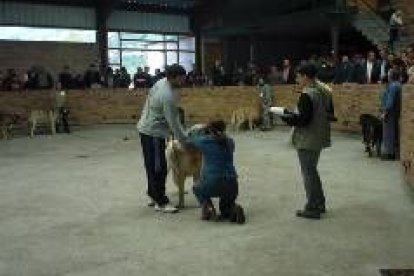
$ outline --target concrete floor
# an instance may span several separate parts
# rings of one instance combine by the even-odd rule
[[[137,137],[133,126],[103,126],[79,130],[70,136],[58,135],[54,137],[38,136],[33,139],[23,137],[0,142],[0,276],[40,275],[101,276],[131,275],[150,276],[177,275],[218,276],[225,275],[338,276],[379,275],[379,268],[414,268],[414,219],[412,191],[402,182],[398,162],[383,162],[365,157],[358,137],[336,133],[333,148],[322,155],[320,170],[325,186],[329,209],[326,218],[320,221],[312,221],[296,218],[293,212],[303,204],[303,189],[295,153],[288,145],[288,129],[282,129],[266,133],[254,132],[234,135],[237,149],[237,166],[240,177],[240,201],[247,211],[248,221],[244,226],[200,221],[195,199],[191,193],[186,196],[188,208],[176,215],[160,214],[146,207],[145,176]],[[169,178],[168,188],[172,201],[177,202],[176,191]],[[122,141],[124,136],[130,136],[132,140]]]

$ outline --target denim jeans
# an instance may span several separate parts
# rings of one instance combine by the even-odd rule
[[[193,187],[193,191],[196,197],[201,205],[208,203],[211,203],[211,198],[217,197],[220,198],[219,205],[220,212],[223,217],[228,217],[233,207],[234,207],[235,201],[238,195],[238,183],[237,178],[233,177],[221,177],[203,178]]]

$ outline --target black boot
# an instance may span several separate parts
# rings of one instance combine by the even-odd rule
[[[230,221],[239,224],[244,224],[246,220],[243,208],[240,205],[236,204],[235,205],[230,215]]]
[[[217,216],[215,208],[213,204],[209,203],[206,203],[202,205],[202,211],[201,220],[217,220]]]
[[[319,210],[299,210],[296,212],[296,216],[298,217],[310,219],[319,219],[321,218],[321,214]]]
[[[381,160],[387,161],[391,161],[395,160],[395,155],[393,154],[384,154],[381,158]]]

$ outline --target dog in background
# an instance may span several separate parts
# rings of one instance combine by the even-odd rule
[[[20,115],[16,114],[17,113],[10,114],[4,113],[0,113],[0,125],[3,138],[4,139],[10,139],[12,136],[12,130],[14,125],[18,123],[21,119]]]
[[[382,133],[382,124],[381,120],[374,116],[370,114],[362,114],[360,117],[360,123],[362,131],[363,141],[365,145],[365,151],[368,152],[369,157],[373,156],[372,150],[375,148],[376,150],[377,156],[381,156]]]
[[[238,131],[242,129],[243,125],[247,123],[247,126],[248,130],[254,130],[258,125],[258,111],[253,108],[241,108],[237,109],[232,112],[231,121],[231,126],[234,131]]]
[[[178,208],[184,208],[185,181],[187,177],[192,177],[194,183],[199,181],[202,164],[202,155],[198,150],[190,148],[186,148],[180,144],[178,140],[172,139],[167,140],[166,151],[167,171],[172,173],[173,182],[177,186],[179,195],[179,199]],[[189,136],[193,136],[198,135],[203,131],[205,125],[193,125],[188,132]]]
[[[48,127],[49,127],[52,134],[56,134],[56,122],[57,116],[54,111],[50,110],[32,110],[30,113],[29,119],[30,135],[32,137],[34,137],[35,130],[39,123],[44,124]]]

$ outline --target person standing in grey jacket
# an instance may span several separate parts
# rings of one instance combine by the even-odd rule
[[[298,111],[294,113],[289,112],[288,116],[282,118],[285,122],[294,127],[292,138],[292,142],[298,153],[299,161],[303,178],[307,201],[304,209],[296,212],[297,217],[312,219],[320,219],[322,213],[325,213],[325,197],[320,177],[317,168],[320,154],[323,149],[331,146],[331,139],[330,122],[334,119],[332,96],[316,79],[317,70],[315,66],[311,64],[305,64],[298,69],[297,77],[297,81],[303,88],[298,104]]]
[[[156,211],[160,211],[168,213],[174,213],[178,211],[177,208],[169,204],[169,200],[165,193],[165,188],[167,173],[167,167],[165,155],[166,139],[172,131],[174,137],[184,144],[187,138],[179,119],[178,105],[178,91],[176,90],[182,86],[185,80],[186,72],[182,66],[175,64],[166,68],[166,77],[158,80],[150,90],[139,121],[137,126],[140,136],[148,184],[147,194],[151,199],[149,206],[154,206]]]
[[[265,77],[261,77],[259,80],[258,89],[261,102],[261,107],[263,123],[262,122],[261,130],[265,131],[266,130],[270,130],[272,127],[272,113],[270,112],[270,108],[273,104],[273,95],[271,87],[267,82]]]

